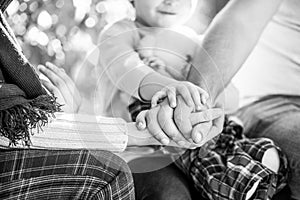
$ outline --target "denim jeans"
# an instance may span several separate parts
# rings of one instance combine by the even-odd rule
[[[266,137],[272,139],[282,150],[287,156],[290,170],[288,182],[291,192],[292,198],[295,199],[300,200],[300,96],[269,95],[253,103],[238,110],[236,114],[244,123],[246,136],[254,138],[255,137]]]
[[[194,199],[205,200],[196,196],[196,192],[193,186],[192,181],[187,178],[171,160],[167,155],[163,157],[151,157],[139,158],[129,162],[129,166],[132,170],[133,174],[136,196],[136,200],[190,200]]]

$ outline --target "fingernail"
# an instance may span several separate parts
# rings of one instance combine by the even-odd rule
[[[207,98],[204,97],[202,101],[203,101],[203,104],[206,104],[207,102]]]
[[[37,66],[38,70],[39,70],[45,67],[43,65],[39,65]]]
[[[141,121],[139,122],[137,123],[139,124],[137,124],[140,129],[144,129],[145,128],[145,124]]]
[[[200,143],[202,139],[202,134],[200,132],[196,132],[194,136],[194,138],[193,138],[195,143]]]
[[[201,111],[201,106],[198,105],[196,108],[197,111]]]
[[[161,140],[161,143],[165,145],[168,145],[169,143],[169,139],[168,139],[165,138]]]

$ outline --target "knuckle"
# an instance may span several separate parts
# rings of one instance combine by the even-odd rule
[[[63,68],[56,68],[56,71],[55,72],[60,75],[63,76],[65,75],[65,72]]]
[[[170,132],[172,133],[167,133],[168,137],[175,141],[176,141],[176,133]]]
[[[59,68],[55,65],[51,64],[50,66],[49,64],[49,67],[52,71],[57,72],[59,71]]]
[[[48,91],[52,93],[52,94],[56,93],[56,89],[55,88],[51,86],[47,86],[47,90],[50,90]]]
[[[62,84],[61,83],[58,79],[54,78],[56,79],[53,79],[53,84],[58,87],[61,87]]]
[[[164,138],[165,136],[165,135],[162,131],[155,129],[153,129],[152,132],[152,134],[155,138],[160,139]]]
[[[154,131],[152,135],[156,138],[160,140],[164,138],[164,134],[159,131],[155,130],[157,131]]]

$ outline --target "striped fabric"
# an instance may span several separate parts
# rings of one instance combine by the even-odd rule
[[[119,118],[111,118],[107,117],[90,115],[82,114],[73,114],[59,113],[61,114],[56,114],[57,116],[55,120],[51,122],[48,126],[43,128],[44,133],[37,134],[33,137],[32,142],[35,146],[40,146],[50,148],[55,144],[57,148],[74,148],[75,145],[77,149],[78,148],[105,150],[115,152],[120,152],[124,151],[127,145],[128,138],[127,133],[127,124],[123,119]]]
[[[0,199],[79,199],[88,199],[129,200],[134,199],[134,189],[132,177],[128,167],[123,160],[111,153],[103,151],[73,150],[34,150],[12,149],[5,150],[3,148],[0,152]]]
[[[57,113],[56,118],[41,130],[32,130],[33,136],[31,136],[31,148],[64,149],[84,149],[105,150],[115,152],[123,152],[127,146],[128,137],[127,134],[127,124],[123,119],[81,114],[75,114]],[[0,136],[0,148],[8,148],[9,142],[6,138]],[[22,143],[18,147],[23,148]]]

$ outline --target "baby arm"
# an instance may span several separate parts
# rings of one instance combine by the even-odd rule
[[[113,84],[117,86],[119,89],[136,98],[150,101],[155,93],[159,91],[166,86],[176,85],[180,85],[180,82],[162,75],[152,69],[163,67],[165,63],[156,57],[140,59],[140,56],[136,50],[136,46],[138,46],[139,38],[140,37],[135,26],[132,22],[123,20],[117,23],[111,27],[102,34],[99,47],[100,51],[100,64],[104,73],[109,77]]]
[[[148,74],[154,72],[154,70],[146,66],[140,58],[138,54],[135,50],[135,46],[139,39],[139,36],[135,26],[131,21],[124,20],[116,23],[109,28],[100,35],[100,42],[98,47],[100,51],[99,61],[100,65],[98,69],[100,69],[101,76],[106,75],[115,86],[122,91],[134,97],[139,98],[138,91],[139,86],[142,79]]]

